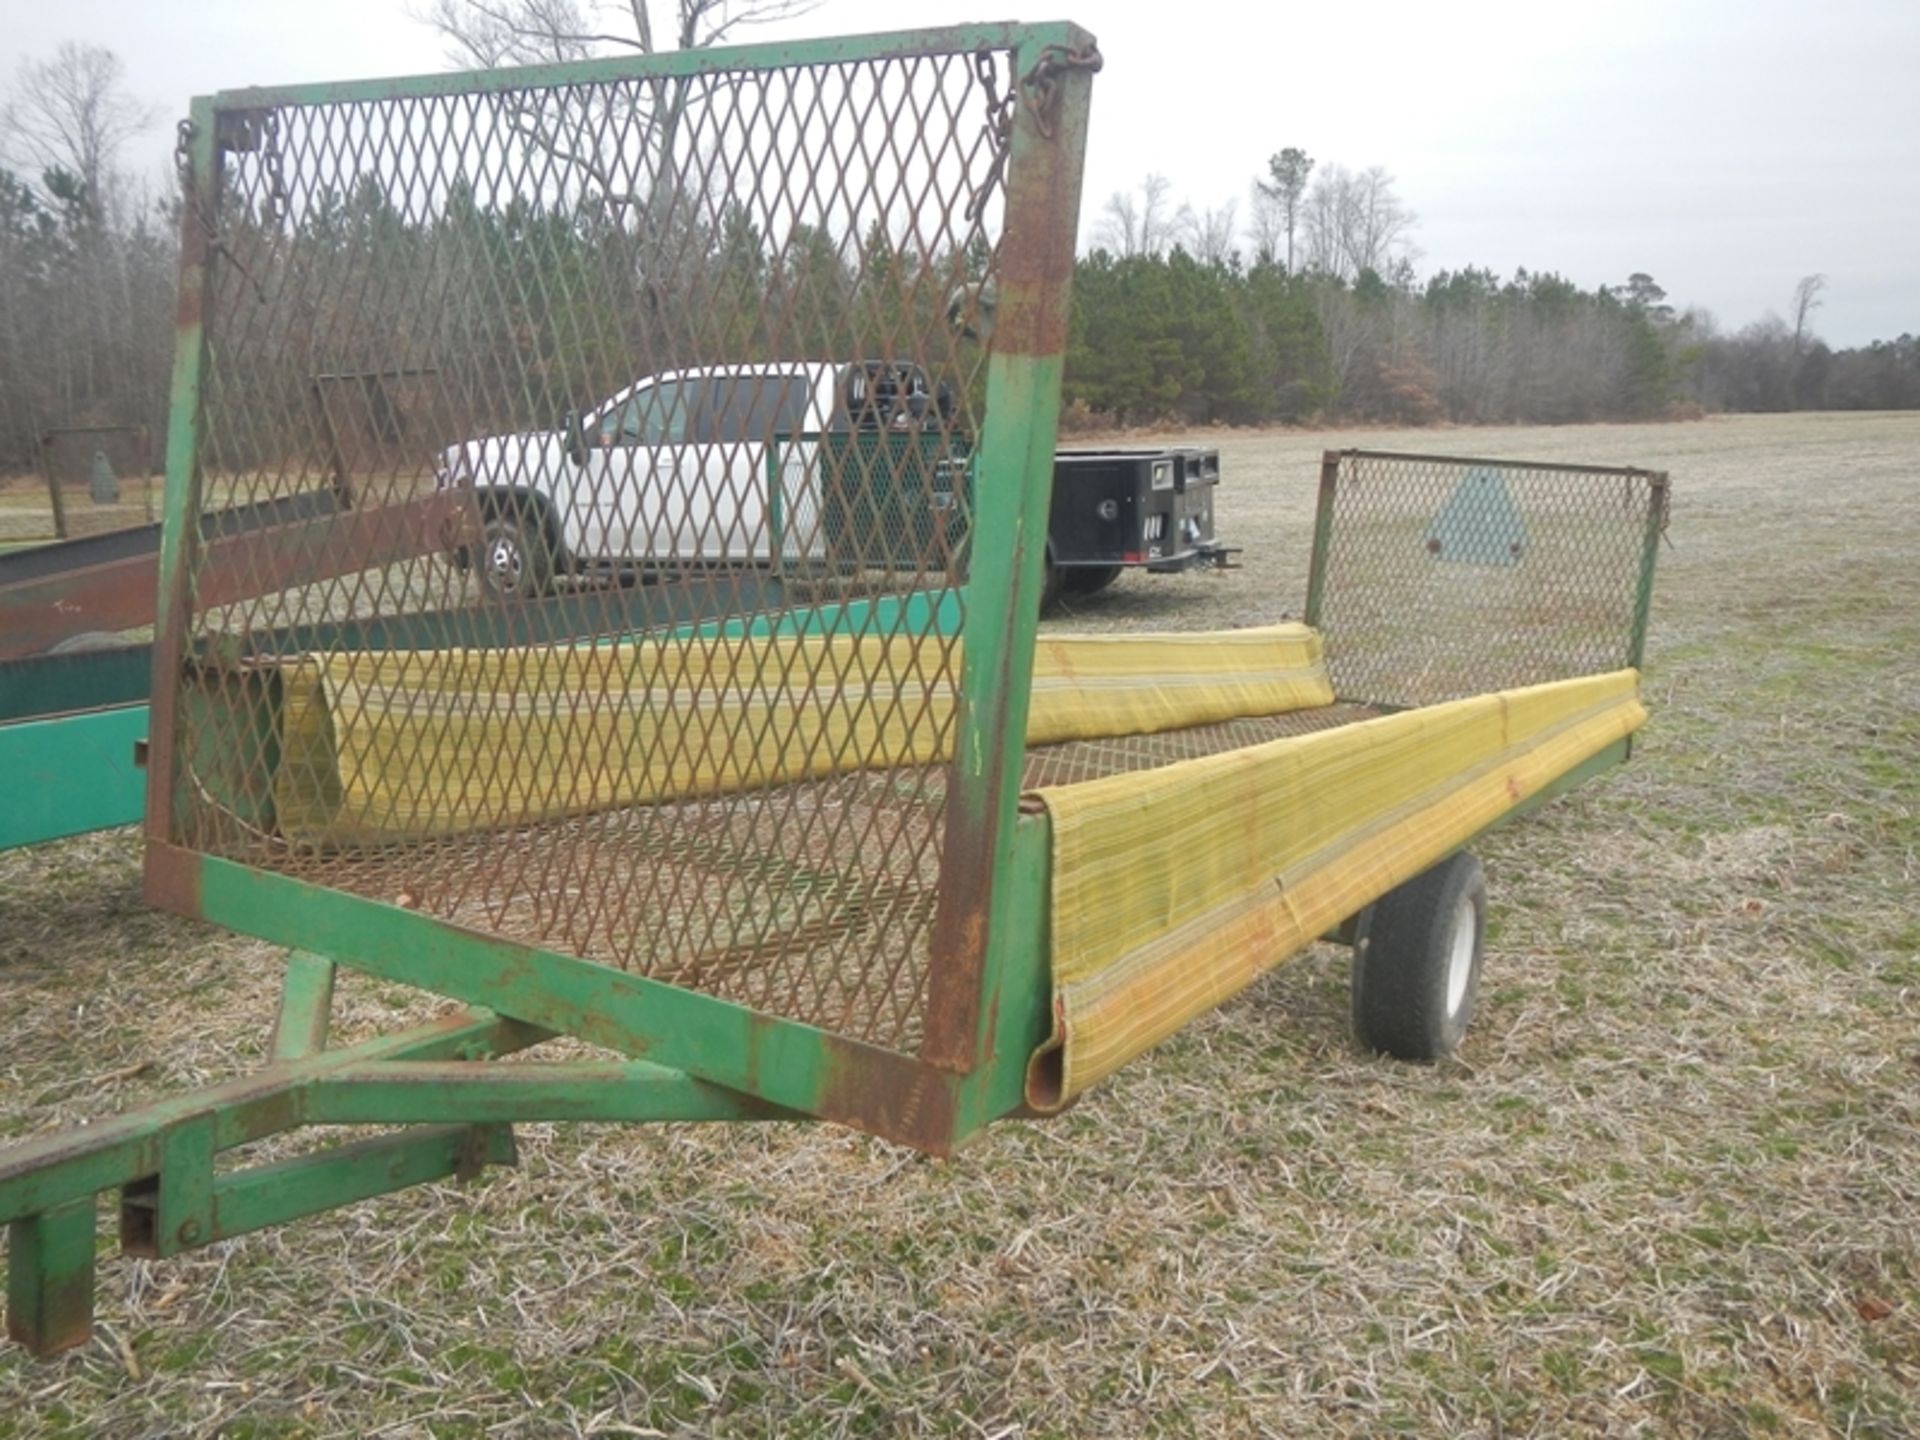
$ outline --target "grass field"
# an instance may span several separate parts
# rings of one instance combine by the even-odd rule
[[[69,539],[149,524],[158,518],[164,482],[161,477],[130,473],[118,479],[120,499],[116,505],[96,505],[90,500],[85,484],[68,484],[63,490]],[[45,478],[31,473],[0,477],[0,544],[48,543],[56,539],[56,522]]]
[[[1920,1436],[1920,416],[1814,416],[1630,427],[1222,437],[1221,534],[1247,551],[1232,574],[1126,578],[1062,626],[1194,628],[1268,621],[1300,611],[1319,450],[1338,444],[1667,468],[1676,485],[1671,545],[1662,555],[1647,687],[1654,718],[1632,765],[1485,845],[1495,912],[1480,1013],[1459,1061],[1419,1069],[1359,1055],[1346,1035],[1346,953],[1317,949],[1130,1068],[1054,1124],[1002,1126],[950,1163],[828,1128],[522,1129],[522,1165],[479,1186],[413,1192],[165,1263],[106,1259],[95,1342],[43,1366],[0,1348],[0,1436],[99,1435],[1803,1436]],[[279,978],[273,949],[141,909],[134,837],[117,833],[0,857],[0,1139],[76,1122],[258,1064]],[[405,994],[364,981],[344,984],[338,1010],[351,1033],[389,1024]]]

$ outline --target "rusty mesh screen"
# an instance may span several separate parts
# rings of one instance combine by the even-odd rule
[[[902,1050],[919,1039],[934,897],[943,861],[944,767],[888,764],[877,739],[943,754],[959,687],[968,456],[983,428],[985,341],[1001,229],[1013,58],[1006,51],[931,54],[542,85],[223,110],[207,301],[197,547],[175,730],[172,837],[176,843],[649,975]],[[554,802],[430,831],[365,813],[337,833],[283,824],[295,675],[327,674],[326,744],[374,705],[464,755],[463,794],[493,783]],[[780,714],[836,706],[855,720],[819,740],[829,774],[763,776],[749,764],[687,795],[571,804],[616,771],[673,774],[692,754],[791,752]],[[375,651],[433,655],[433,693],[340,681],[344,663]],[[772,632],[882,647],[884,694],[832,647],[776,646]],[[551,689],[555,653],[588,645],[604,653],[593,686]],[[219,517],[282,505],[287,521],[239,532]],[[405,778],[414,756],[383,752],[372,763]],[[530,711],[544,716],[537,742],[515,724]],[[408,814],[431,813],[440,796],[413,794]],[[418,785],[441,783],[423,748]]]
[[[1334,690],[1343,700],[1407,707],[1625,667],[1636,662],[1645,619],[1639,603],[1666,515],[1667,481],[1663,474],[1634,470],[1347,451],[1329,455],[1323,469],[1308,620],[1322,631]]]
[[[154,523],[159,513],[163,480],[156,472],[150,432],[142,425],[89,425],[53,428],[43,434],[41,444],[42,463],[48,486],[53,533],[65,539]]]

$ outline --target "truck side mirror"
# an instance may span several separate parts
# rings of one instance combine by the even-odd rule
[[[566,413],[563,424],[565,450],[570,460],[577,466],[585,466],[588,456],[588,449],[582,417],[579,411],[570,409]]]

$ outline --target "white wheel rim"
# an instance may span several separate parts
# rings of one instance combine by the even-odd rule
[[[1471,895],[1459,900],[1453,920],[1447,979],[1446,1013],[1450,1019],[1459,1014],[1465,1001],[1473,969],[1476,935],[1476,908]]]
[[[520,576],[521,565],[518,546],[510,541],[503,538],[495,541],[490,552],[490,568],[497,582],[508,587],[518,584]]]

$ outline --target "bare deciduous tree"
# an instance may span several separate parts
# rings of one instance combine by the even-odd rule
[[[1251,187],[1251,203],[1248,222],[1248,238],[1254,258],[1270,260],[1282,256],[1285,239],[1285,224],[1277,206],[1262,190],[1260,183],[1256,178]]]
[[[61,43],[51,60],[26,59],[20,66],[16,92],[0,117],[0,132],[9,162],[42,173],[63,172],[77,182],[78,192],[71,197],[95,225],[105,222],[115,163],[124,142],[155,124],[157,110],[130,97],[123,87],[121,61],[110,49],[69,41]]]
[[[1095,237],[1097,246],[1123,257],[1139,253],[1138,241],[1139,225],[1139,206],[1132,192],[1115,191],[1111,194],[1102,210]]]
[[[173,331],[174,252],[171,229],[116,164],[124,143],[154,122],[155,111],[126,93],[119,59],[105,48],[68,42],[46,59],[27,58],[0,110],[0,471],[38,464],[40,437],[50,429],[87,424],[150,425],[158,436],[164,420]]]
[[[1810,333],[1810,320],[1812,312],[1821,306],[1820,294],[1826,288],[1827,280],[1824,274],[1816,273],[1802,277],[1795,286],[1792,303],[1792,351],[1796,360],[1802,355],[1812,337]]]
[[[741,29],[805,15],[825,0],[674,0],[668,43],[662,45],[648,0],[581,4],[579,0],[434,0],[415,16],[440,33],[455,64],[477,68],[575,61],[609,53],[656,54],[663,50],[701,48],[727,41]],[[586,176],[610,205],[637,205],[656,199],[645,177],[670,155],[687,103],[688,81],[660,79],[651,84],[653,103],[646,156],[596,153],[593,137],[604,130],[608,117],[593,111],[591,104],[548,93],[527,102],[516,116],[516,127],[539,149]]]
[[[480,68],[574,60],[611,52],[656,53],[662,49],[694,49],[722,43],[741,29],[804,15],[817,8],[825,0],[675,0],[671,44],[658,45],[649,0],[582,6],[578,0],[435,0],[420,16],[448,41],[450,57],[460,64]]]
[[[1397,196],[1392,175],[1379,165],[1357,173],[1337,164],[1327,165],[1307,192],[1301,216],[1306,242],[1307,267],[1349,282],[1368,270],[1387,276],[1412,258],[1411,233],[1417,218]]]
[[[1237,202],[1230,198],[1217,208],[1207,207],[1197,212],[1184,205],[1179,212],[1181,239],[1195,258],[1207,263],[1227,263],[1234,255],[1238,226]]]
[[[1182,217],[1170,207],[1171,183],[1164,175],[1150,173],[1143,179],[1138,196],[1131,192],[1114,192],[1106,202],[1096,234],[1096,243],[1120,256],[1163,254],[1177,239]]]

